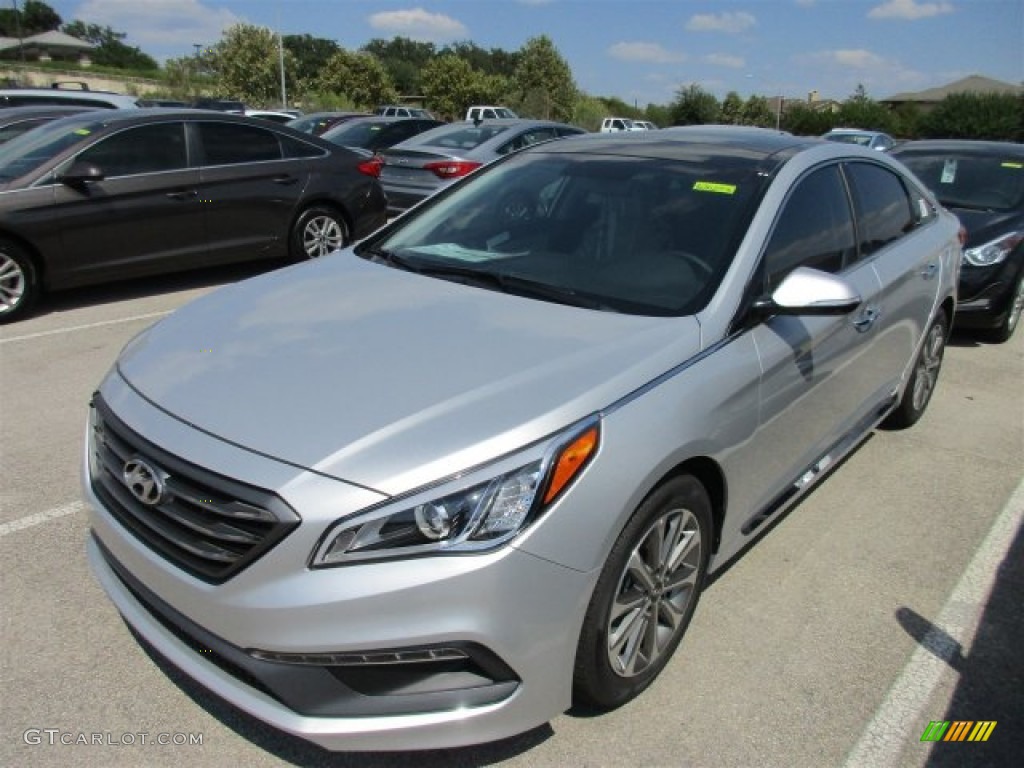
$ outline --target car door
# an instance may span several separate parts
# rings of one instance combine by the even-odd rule
[[[849,162],[844,169],[852,191],[857,214],[859,249],[862,256],[869,259],[880,280],[877,352],[888,375],[883,386],[895,390],[906,367],[916,356],[915,349],[925,330],[921,319],[930,317],[933,308],[939,300],[943,264],[950,263],[949,244],[941,239],[938,232],[931,232],[925,225],[935,218],[934,211],[924,195],[900,175],[886,167],[868,162]]]
[[[201,147],[199,196],[205,212],[210,263],[282,256],[286,254],[289,230],[296,208],[308,181],[305,160],[286,157],[279,134],[262,126],[230,121],[196,120],[192,124]]]
[[[844,439],[863,430],[863,423],[877,414],[881,372],[874,348],[880,282],[870,263],[857,257],[853,212],[839,164],[831,164],[806,174],[795,186],[780,213],[762,256],[762,267],[751,295],[769,295],[791,271],[801,266],[839,275],[861,295],[861,305],[849,314],[834,316],[769,316],[750,330],[761,366],[759,428],[744,450],[751,457],[748,498],[758,498],[758,510],[792,491],[802,479],[827,466]]]
[[[190,166],[184,124],[178,120],[129,127],[94,142],[59,167],[58,175],[76,164],[95,164],[103,173],[102,180],[73,184],[57,184],[54,193],[54,220],[60,221],[61,248],[49,265],[53,285],[70,285],[115,277],[128,277],[203,264],[206,246],[203,210],[197,200],[198,170]]]

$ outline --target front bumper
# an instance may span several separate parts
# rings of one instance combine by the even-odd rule
[[[216,584],[190,574],[147,545],[104,506],[89,481],[89,446],[83,465],[86,499],[93,508],[88,555],[94,574],[126,620],[156,650],[193,679],[233,705],[272,726],[333,750],[382,750],[444,748],[494,740],[535,728],[569,707],[576,641],[596,575],[567,568],[511,547],[480,555],[435,557],[317,569],[307,568],[308,557],[329,521],[309,512],[333,498],[339,515],[364,506],[373,494],[245,452],[191,429],[154,408],[127,389],[108,386],[105,395],[127,427],[138,431],[143,423],[151,441],[179,455],[187,455],[211,473],[248,483],[260,482],[304,518],[290,534],[226,581]],[[442,664],[381,663],[387,653],[436,648],[461,650],[464,660]],[[373,664],[343,667],[323,660],[331,655],[349,660],[364,653]]]
[[[960,328],[989,328],[998,327],[1003,321],[1010,308],[1016,286],[1024,266],[1012,257],[998,265],[987,267],[976,267],[965,265],[961,268],[958,289],[958,303],[956,308],[955,325]]]

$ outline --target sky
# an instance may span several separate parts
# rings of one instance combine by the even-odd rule
[[[47,0],[66,22],[77,19],[127,33],[126,41],[159,60],[193,54],[196,45],[216,44],[225,28],[240,22],[269,27],[284,34],[305,34],[334,40],[344,48],[357,49],[372,39],[402,36],[439,45],[467,40],[487,49],[518,50],[529,38],[547,34],[570,66],[578,87],[594,96],[614,96],[637,106],[671,103],[678,89],[695,83],[721,99],[729,92],[804,99],[814,89],[824,98],[846,100],[861,83],[873,99],[939,86],[975,74],[1019,85],[1024,79],[1024,0],[629,0],[142,0]]]

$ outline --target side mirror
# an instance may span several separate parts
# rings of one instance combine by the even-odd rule
[[[756,300],[753,310],[762,316],[779,315],[801,316],[814,315],[841,315],[850,313],[861,304],[862,299],[853,287],[839,276],[806,267],[799,267],[789,274],[769,297]]]
[[[102,181],[105,177],[104,173],[100,167],[92,163],[81,161],[75,161],[67,170],[57,176],[57,181],[72,187],[81,187],[90,182],[95,182]]]

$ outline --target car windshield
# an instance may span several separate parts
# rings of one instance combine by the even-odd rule
[[[824,136],[827,140],[835,142],[853,144],[866,147],[870,146],[873,136],[869,134],[855,133],[831,133]]]
[[[91,134],[104,126],[100,121],[68,118],[50,122],[11,140],[0,147],[0,182],[7,182],[34,171],[69,147],[88,140]]]
[[[940,202],[948,207],[1005,212],[1024,208],[1024,155],[980,154],[956,152],[920,152],[908,151],[899,155],[899,160],[912,170],[935,194]]]
[[[540,152],[514,155],[437,198],[390,235],[364,243],[358,254],[415,272],[550,301],[631,314],[664,316],[687,315],[701,310],[716,290],[748,225],[763,180],[750,159],[695,155],[693,161]]]
[[[429,135],[421,142],[426,145],[452,150],[460,150],[464,151],[473,149],[508,129],[508,125],[489,125],[485,123],[478,126],[471,125],[447,131],[439,135]]]
[[[323,138],[345,146],[368,147],[373,141],[390,122],[384,121],[368,121],[344,124],[328,131],[321,136]]]

